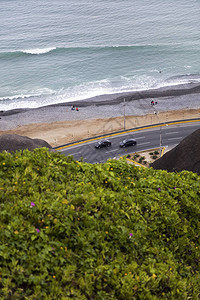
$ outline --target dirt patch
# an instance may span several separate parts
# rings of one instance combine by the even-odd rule
[[[31,138],[37,138],[42,139],[46,141],[53,147],[61,145],[96,136],[108,134],[125,129],[124,128],[124,117],[118,117],[98,119],[92,119],[89,115],[87,120],[75,120],[61,121],[50,123],[40,123],[30,124],[19,126],[14,129],[4,131],[0,130],[0,135],[5,134],[14,134],[23,135],[27,136]],[[200,116],[200,110],[190,109],[188,110],[174,111],[164,112],[160,112],[159,115],[151,114],[144,115],[140,116],[126,116],[126,129],[136,128],[141,126],[152,125],[158,123],[162,120],[166,125],[172,121],[197,118]]]
[[[130,162],[132,161],[139,165],[145,166],[146,167],[150,167],[150,165],[158,159],[159,159],[165,149],[163,148],[156,148],[154,149],[153,149],[145,151],[137,152],[130,154],[129,154],[126,156],[128,161]],[[161,150],[161,154],[160,152]]]

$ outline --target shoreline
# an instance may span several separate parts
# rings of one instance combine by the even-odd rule
[[[194,82],[190,82],[190,83],[166,86],[144,90],[124,92],[120,92],[116,93],[99,95],[85,99],[51,104],[46,105],[34,108],[20,108],[4,110],[0,110],[0,116],[6,116],[14,114],[24,113],[24,112],[42,109],[47,109],[53,107],[63,107],[70,106],[74,105],[80,107],[86,107],[96,105],[94,106],[110,105],[114,105],[119,104],[124,101],[129,102],[139,100],[144,100],[144,99],[148,100],[152,98],[176,97],[185,96],[193,94],[200,94],[200,83]]]
[[[4,112],[0,111],[0,135],[5,134],[15,134],[24,135],[33,138],[39,138],[45,140],[54,147],[79,140],[96,136],[107,134],[124,129],[124,118],[126,123],[126,129],[155,124],[164,122],[166,123],[171,121],[200,118],[200,83],[191,83],[184,86],[182,85],[163,89],[163,88],[141,92],[127,93],[97,96],[86,100],[56,104],[33,109],[17,109]],[[71,111],[71,105],[78,106],[79,111]],[[151,100],[157,101],[157,105],[151,105]]]
[[[0,135],[5,134],[16,134],[33,138],[37,138],[42,139],[49,143],[53,147],[60,146],[69,143],[84,139],[91,138],[96,136],[108,134],[117,131],[124,130],[124,117],[120,116],[121,117],[99,118],[91,118],[79,120],[80,121],[75,120],[59,121],[48,123],[33,123],[20,126],[10,130],[0,131]],[[198,109],[186,109],[161,112],[157,115],[153,113],[144,115],[136,115],[126,116],[125,119],[126,129],[135,128],[150,125],[161,123],[168,123],[172,121],[181,120],[200,118],[200,108]]]

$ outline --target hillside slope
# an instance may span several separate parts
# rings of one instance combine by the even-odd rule
[[[104,164],[91,165],[68,158],[57,153],[50,153],[48,149],[43,148],[32,151],[19,151],[13,154],[0,153],[0,292],[0,299],[75,299],[86,300],[115,299],[119,300],[146,299],[200,299],[200,176],[191,172],[169,173],[152,169],[134,167],[123,160],[111,160]]]
[[[3,134],[5,135],[0,135],[0,152],[5,151],[3,150],[10,152],[14,152],[14,151],[27,149],[31,151],[36,148],[46,147],[50,149],[53,148],[47,142],[41,139],[32,139],[26,136],[22,136],[15,134]]]
[[[165,155],[154,162],[153,162],[151,166],[155,169],[166,170],[170,172],[172,172],[186,170],[194,172],[200,175],[200,129],[199,129],[194,132],[185,138],[174,148],[166,153]]]

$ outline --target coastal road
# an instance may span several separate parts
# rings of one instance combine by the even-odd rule
[[[200,128],[200,121],[183,122],[155,125],[150,126],[147,128],[143,127],[143,128],[129,130],[124,132],[116,133],[111,135],[107,135],[106,138],[110,140],[112,144],[111,147],[97,149],[94,147],[97,141],[103,138],[91,139],[87,141],[74,143],[74,144],[62,146],[56,149],[66,156],[73,155],[74,159],[77,160],[83,159],[83,161],[90,163],[101,163],[106,161],[110,158],[116,158],[132,153],[157,148],[161,146],[169,147],[173,147],[180,143],[182,139],[189,135],[196,130]],[[119,145],[120,141],[127,138],[134,138],[137,142],[137,146],[132,146],[125,148],[120,148]]]

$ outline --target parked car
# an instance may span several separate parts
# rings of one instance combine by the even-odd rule
[[[130,139],[126,139],[120,142],[120,147],[125,147],[132,146],[137,144],[136,140],[132,138],[128,138]]]
[[[98,141],[95,145],[95,148],[99,149],[104,147],[108,147],[111,146],[111,142],[108,140],[102,140]]]

